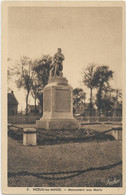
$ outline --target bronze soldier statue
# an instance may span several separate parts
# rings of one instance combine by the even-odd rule
[[[53,61],[54,63],[52,65],[50,70],[50,74],[51,78],[53,76],[62,76],[63,64],[64,63],[62,63],[64,59],[65,59],[63,54],[60,52],[62,52],[61,48],[58,48],[57,52],[58,51],[55,55],[54,54]]]

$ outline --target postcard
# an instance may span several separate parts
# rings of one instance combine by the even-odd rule
[[[2,110],[1,114],[2,118],[2,194],[122,194],[126,193],[125,188],[125,166],[126,162],[125,149],[125,102],[125,82],[124,33],[124,1],[2,1],[2,69],[1,73],[2,77]]]

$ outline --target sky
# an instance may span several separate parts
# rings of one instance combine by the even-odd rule
[[[86,68],[89,63],[94,63],[100,65],[108,65],[114,72],[114,77],[111,83],[114,88],[122,88],[122,72],[123,74],[122,65],[122,8],[118,7],[49,7],[9,7],[8,12],[8,58],[11,58],[12,60],[9,64],[10,67],[13,63],[13,61],[19,59],[19,57],[24,55],[29,57],[33,59],[39,58],[44,54],[49,54],[52,56],[57,52],[57,48],[61,48],[63,53],[65,57],[63,64],[63,75],[67,78],[69,83],[73,88],[77,87],[81,87],[88,93],[90,93],[88,89],[79,82],[82,80],[82,69]],[[25,95],[22,90],[18,90],[12,80],[9,84],[15,95],[19,103],[19,109],[24,109],[25,105],[24,106]],[[30,104],[34,103],[30,97]]]

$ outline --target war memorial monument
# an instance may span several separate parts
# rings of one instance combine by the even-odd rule
[[[50,129],[76,129],[80,127],[80,125],[78,121],[73,117],[73,97],[72,99],[73,92],[73,88],[68,84],[68,80],[64,77],[62,72],[63,68],[63,60],[65,59],[61,49],[59,48],[58,47],[58,52],[54,55],[53,62],[50,68],[50,72],[48,84],[45,87],[43,91],[43,115],[41,119],[36,121],[36,128],[49,130]]]

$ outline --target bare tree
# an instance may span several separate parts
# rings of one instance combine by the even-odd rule
[[[94,76],[96,66],[93,62],[92,64],[89,64],[86,69],[82,72],[83,76],[83,78],[82,82],[90,89],[90,116],[92,116],[92,111],[93,105],[92,101],[93,103],[92,98],[92,92],[94,87],[95,89]]]
[[[41,110],[43,110],[43,89],[48,83],[50,67],[52,63],[52,57],[48,55],[43,55],[40,59],[36,59],[33,63],[33,69],[32,67],[33,75],[34,80],[33,78],[32,89],[32,95],[35,101],[35,110],[36,108],[36,100],[38,100],[40,107],[41,105]]]
[[[17,76],[16,82],[17,86],[19,89],[22,88],[26,91],[26,115],[28,115],[28,100],[29,96],[32,86],[32,71],[31,66],[32,68],[32,62],[28,57],[24,56],[22,57],[20,57],[20,61],[17,67],[17,71],[16,69],[15,73]]]

